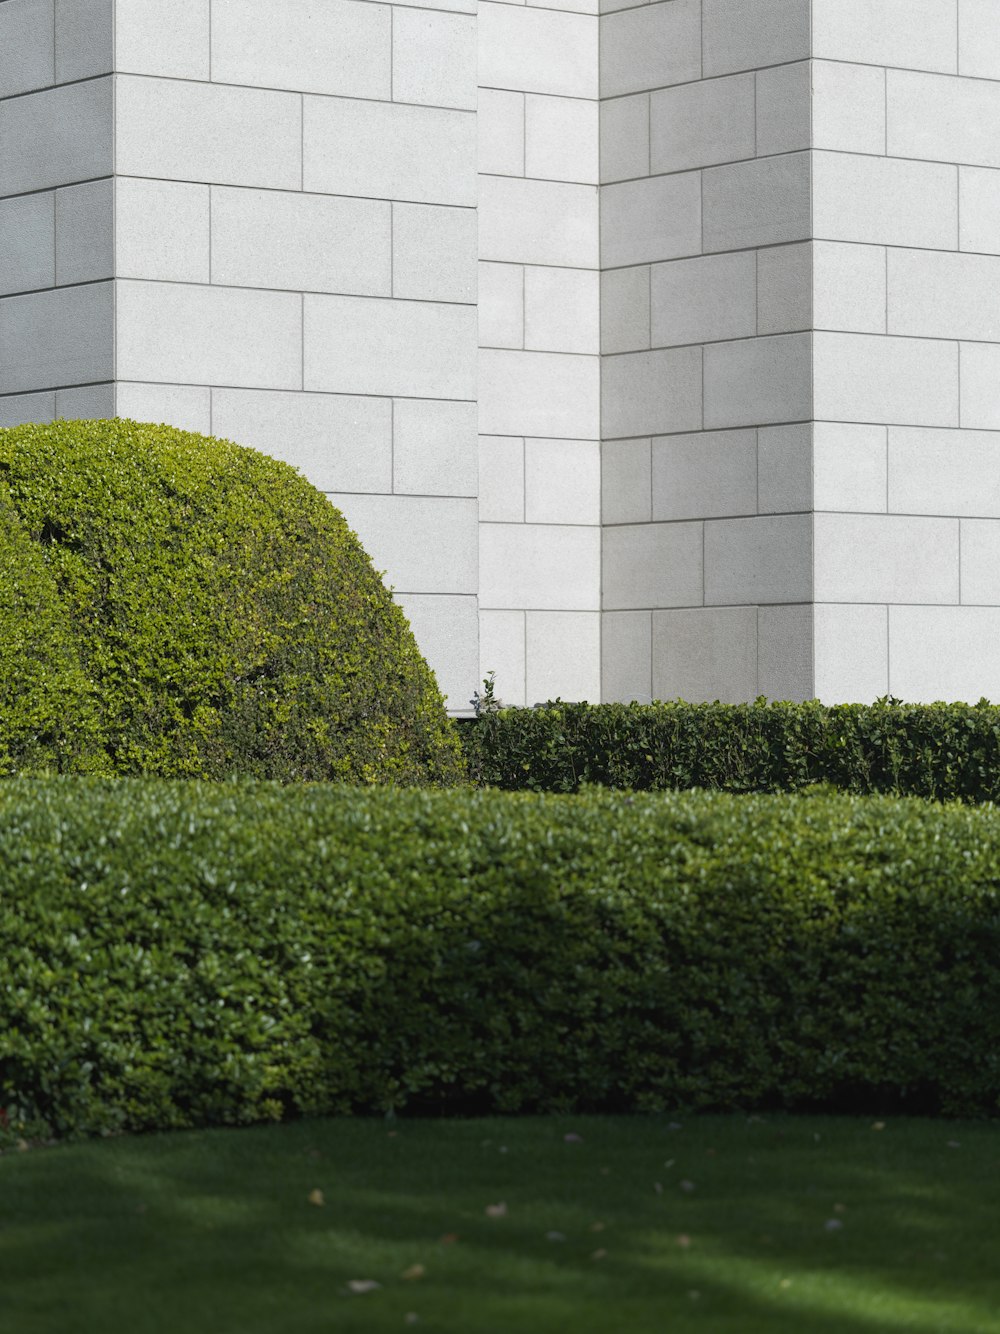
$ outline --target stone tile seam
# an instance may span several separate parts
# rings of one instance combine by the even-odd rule
[[[436,396],[396,394],[374,394],[359,392],[288,388],[278,388],[253,384],[224,384],[175,380],[119,379],[112,381],[107,379],[58,384],[35,390],[17,391],[0,395],[0,400],[29,396],[36,393],[48,393],[94,385],[114,383],[118,384],[151,385],[174,388],[210,389],[220,391],[306,395],[325,398],[364,399],[387,402],[393,400],[450,404],[459,403],[478,404],[478,399],[452,398]],[[566,437],[528,437],[534,439],[583,439],[578,436]]]
[[[814,235],[786,241],[721,250],[687,252],[657,260],[641,260],[633,263],[601,267],[600,273],[616,272],[670,264],[699,259],[719,258],[735,255],[816,243],[909,252],[931,255],[994,259],[1000,259],[1000,252],[959,249],[944,249],[940,247],[905,245],[883,241],[872,241],[849,239],[825,235]],[[492,260],[482,256],[482,261],[496,264],[507,263],[519,265],[529,262],[521,260],[514,261]],[[545,265],[534,262],[529,267],[552,267],[571,268],[580,266],[556,265]]]
[[[75,286],[87,286],[102,282],[116,281],[163,287],[180,287],[203,290],[236,291],[260,293],[272,293],[276,295],[345,299],[355,301],[372,301],[450,307],[463,310],[476,309],[476,301],[459,302],[432,298],[408,297],[377,293],[274,287],[227,283],[214,279],[209,282],[200,282],[177,279],[154,278],[118,273],[79,284],[64,284],[51,288],[33,289],[37,291],[68,290]],[[567,354],[565,355],[592,355],[592,354]],[[3,296],[0,301],[10,299]]]

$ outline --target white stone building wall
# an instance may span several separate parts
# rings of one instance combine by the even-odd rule
[[[479,6],[479,337],[480,675],[495,670],[498,695],[509,705],[555,698],[600,699],[600,409],[598,135],[598,20],[595,0],[570,0],[558,6],[482,0]]]

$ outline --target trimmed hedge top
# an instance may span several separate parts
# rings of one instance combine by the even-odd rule
[[[481,785],[513,790],[575,792],[584,784],[654,791],[699,787],[738,793],[796,791],[821,783],[859,794],[880,793],[969,802],[1000,801],[1000,707],[989,703],[916,705],[885,698],[872,705],[770,704],[763,699],[745,705],[668,703],[591,705],[554,703],[536,709],[503,709],[460,724],[471,775]]]
[[[782,1106],[996,1115],[1000,1101],[1000,811],[838,795],[744,797],[699,793],[630,796],[591,789],[579,796],[230,784],[21,780],[0,784],[0,1118],[17,1134],[43,1122],[61,1134],[253,1121],[290,1115],[387,1111],[652,1110]]]
[[[115,420],[28,425],[0,432],[0,774],[38,771],[216,777],[235,774],[281,779],[418,782],[453,781],[461,775],[461,756],[438,689],[405,621],[340,512],[290,467],[252,450],[163,426]]]

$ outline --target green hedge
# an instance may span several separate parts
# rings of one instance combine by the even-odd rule
[[[0,775],[47,772],[213,778],[235,775],[267,779],[449,784],[462,779],[461,753],[441,695],[405,619],[341,512],[291,467],[250,449],[171,428],[116,419],[27,425],[0,431]]]
[[[505,709],[462,723],[461,733],[471,771],[478,784],[510,790],[575,792],[585,783],[641,791],[663,791],[696,787],[737,793],[795,791],[820,783],[858,794],[882,793],[969,802],[1000,801],[1000,707],[988,703],[915,705],[885,698],[872,705],[825,706],[816,701],[799,704],[757,702],[745,705],[668,703],[585,705],[556,703],[533,709]]]
[[[83,780],[19,780],[0,785],[0,1104],[7,1133],[102,1133],[341,1112],[811,1107],[997,1113],[1000,1083],[1000,811],[828,794],[739,798],[707,793],[634,796],[590,790],[575,798],[502,793]]]

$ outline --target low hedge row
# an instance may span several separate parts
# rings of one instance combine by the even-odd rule
[[[820,1106],[996,1114],[1000,1093],[1000,811],[834,794],[742,798],[706,793],[634,796],[590,790],[575,798],[491,792],[417,791],[61,779],[12,781],[0,787],[0,1114],[7,1135],[104,1133],[343,1112],[424,1111],[635,1110]]]
[[[916,705],[885,698],[872,705],[825,706],[816,701],[799,704],[758,702],[743,705],[670,703],[585,705],[556,703],[533,709],[502,709],[462,723],[461,733],[471,771],[478,784],[509,790],[575,792],[585,783],[650,792],[695,787],[740,793],[796,791],[821,782],[857,794],[882,793],[971,802],[1000,801],[1000,707],[989,703]]]

